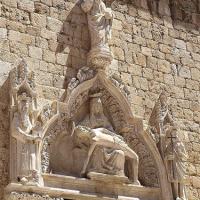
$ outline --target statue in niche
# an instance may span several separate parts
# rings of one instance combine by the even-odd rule
[[[156,103],[151,115],[149,122],[150,127],[150,131],[155,139],[159,151],[167,170],[168,176],[168,180],[172,186],[172,192],[175,200],[187,200],[185,192],[186,170],[184,165],[183,160],[187,158],[186,150],[183,144],[180,140],[178,136],[178,132],[175,124],[170,113],[168,106],[168,100],[166,92],[163,90],[160,95],[158,100]]]
[[[160,95],[157,102],[156,103],[153,110],[149,120],[149,124],[151,128],[151,132],[153,132],[156,139],[158,148],[160,152],[162,158],[164,158],[164,147],[165,133],[164,135],[165,126],[167,125],[168,128],[168,125],[174,126],[174,122],[171,115],[169,111],[168,104],[168,100],[166,92],[163,90]]]
[[[105,4],[102,0],[83,0],[82,4],[81,2],[81,7],[85,13],[87,13],[88,24],[91,40],[91,49],[88,57],[89,61],[88,61],[90,64],[90,59],[97,58],[112,60],[112,56],[110,51],[109,44],[108,44],[111,37],[111,33],[112,23],[114,16],[112,12],[111,8],[107,8]]]
[[[102,103],[100,98],[101,94],[99,93],[90,96],[90,112],[88,116],[81,122],[80,122],[78,126],[74,127],[73,136],[77,144],[81,147],[88,146],[88,152],[87,157],[84,163],[81,173],[83,175],[89,172],[94,172],[113,175],[125,176],[125,172],[124,168],[125,164],[125,159],[126,157],[129,161],[130,166],[129,179],[135,183],[133,184],[139,184],[138,177],[138,157],[136,153],[127,145],[122,136],[116,134],[113,129],[106,116],[104,115]]]
[[[180,140],[178,136],[177,128],[175,127],[169,127],[166,132],[165,141],[165,156],[164,160],[168,175],[168,179],[172,186],[173,195],[175,200],[187,200],[186,195],[185,188],[185,184],[187,180],[186,175],[186,169],[184,165],[183,161],[187,159],[187,154],[184,145]]]
[[[39,185],[39,177],[38,172],[39,174],[38,167],[39,169],[38,156],[39,151],[38,153],[39,144],[41,141],[41,128],[40,124],[36,123],[36,126],[34,126],[34,120],[33,111],[31,105],[31,98],[27,96],[29,95],[25,92],[18,96],[17,101],[17,110],[14,114],[14,116],[11,125],[11,131],[12,137],[16,138],[17,144],[17,161],[16,165],[18,174],[18,181],[19,181],[24,184],[29,185]]]
[[[11,120],[10,125],[11,143],[10,148],[11,152],[10,175],[11,181],[17,181],[23,184],[28,185],[35,185],[37,186],[42,184],[41,169],[41,164],[40,145],[42,141],[44,132],[47,128],[51,119],[58,113],[58,109],[57,102],[53,102],[50,107],[49,103],[46,105],[40,104],[42,107],[40,111],[38,108],[38,103],[35,80],[35,76],[34,72],[29,71],[27,66],[23,59],[13,69],[10,73],[10,84],[11,88],[10,92]]]

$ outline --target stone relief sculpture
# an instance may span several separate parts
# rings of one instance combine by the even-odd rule
[[[113,18],[114,16],[111,9],[106,7],[105,3],[101,0],[85,0],[81,3],[81,7],[85,13],[87,13],[88,24],[91,40],[91,49],[88,56],[88,63],[94,65],[95,65],[101,68],[105,66],[105,64],[111,63],[112,57],[109,46],[109,41],[111,37],[111,31]]]
[[[168,104],[168,100],[166,92],[162,91],[155,105],[153,110],[149,121],[150,129],[149,131],[157,145],[159,151],[165,165],[167,171],[169,184],[171,182],[173,196],[175,200],[187,200],[185,189],[185,185],[187,181],[186,173],[186,169],[183,162],[187,159],[187,154],[184,145],[180,140],[178,136],[178,130],[175,124],[169,111]]]
[[[32,185],[39,186],[41,183],[41,178],[40,173],[41,169],[40,154],[40,145],[42,141],[44,131],[48,122],[57,112],[57,104],[55,101],[51,106],[47,104],[41,109],[38,108],[37,96],[35,88],[34,72],[29,72],[26,64],[23,60],[11,71],[10,76],[11,90],[10,94],[11,100],[11,124],[10,122],[11,139],[12,143],[11,148],[11,155],[12,159],[11,168],[11,179],[19,182],[25,185]]]
[[[164,160],[166,167],[168,175],[168,179],[171,184],[172,184],[172,188],[174,197],[174,199],[179,200],[187,200],[185,188],[185,185],[187,181],[186,172],[186,167],[185,167],[183,162],[187,159],[187,154],[184,145],[180,140],[178,136],[178,131],[176,127],[171,127],[167,130],[166,134],[165,139],[166,146],[165,144],[165,155]]]
[[[60,188],[61,180],[64,179],[67,181],[73,177],[78,181],[85,180],[86,183],[95,181],[99,185],[104,178],[108,181],[115,180],[121,187],[127,183],[131,183],[132,187],[136,187],[141,184],[145,186],[153,187],[159,191],[154,199],[159,200],[160,185],[159,174],[156,173],[157,167],[153,159],[153,155],[148,150],[147,143],[142,143],[142,122],[133,118],[129,121],[128,106],[127,101],[119,87],[116,87],[112,80],[107,80],[109,77],[103,74],[102,70],[94,70],[86,67],[80,70],[77,75],[78,84],[70,91],[68,100],[59,103],[60,108],[58,113],[57,103],[47,104],[43,103],[37,96],[34,80],[34,76],[28,70],[24,64],[20,64],[11,74],[11,140],[17,144],[11,148],[13,153],[16,148],[17,152],[13,154],[12,166],[16,166],[15,175],[13,179],[16,184],[18,178],[20,185],[25,184],[24,188],[38,186],[42,192],[43,184],[48,190],[50,178],[55,187]],[[159,142],[161,137],[163,142],[163,162],[168,169],[169,178],[173,163],[179,163],[179,160],[169,160],[168,151],[167,147],[169,142],[167,134],[169,129],[173,124],[169,118],[170,113],[167,105],[165,102],[165,95],[159,98],[159,103],[155,110],[157,118],[152,119],[152,128],[158,136]],[[167,176],[166,177],[168,185],[180,188],[178,195],[181,196],[180,190],[184,185],[180,178],[176,182],[168,181]],[[159,184],[150,185],[143,176],[147,177],[152,181]],[[71,119],[75,124],[73,128],[67,124]],[[80,176],[91,179],[90,180],[80,179]],[[57,112],[57,118],[53,119]],[[160,129],[160,135],[156,132]],[[21,142],[21,136],[25,139]],[[154,120],[159,118],[159,122]],[[77,187],[83,187],[78,184]]]
[[[85,175],[83,174],[90,172],[94,172],[121,176],[125,176],[125,158],[128,158],[130,161],[131,170],[129,172],[129,179],[135,184],[139,184],[138,177],[138,157],[136,153],[127,145],[122,136],[116,134],[113,129],[111,125],[106,117],[103,112],[103,108],[101,100],[101,95],[102,94],[98,93],[90,96],[90,113],[79,125],[74,128],[74,136],[76,139],[76,143],[79,143],[79,147],[81,143],[89,146],[88,154],[83,166],[81,174]]]
[[[168,104],[168,100],[166,92],[163,90],[160,95],[157,102],[156,102],[149,120],[149,125],[154,138],[158,143],[157,144],[159,150],[162,157],[163,159],[164,157],[164,149],[163,151],[164,144],[163,146],[164,131],[166,127],[166,125],[169,125],[174,126],[174,122],[169,111]]]
[[[113,15],[111,9],[106,7],[105,3],[101,0],[82,0],[81,7],[87,15],[89,31],[91,38],[91,49],[88,55],[88,65],[80,69],[75,77],[69,82],[67,90],[67,98],[59,103],[61,107],[58,113],[58,102],[44,105],[38,98],[36,90],[35,77],[34,73],[29,71],[25,62],[21,61],[17,67],[10,73],[11,90],[10,94],[11,100],[11,181],[15,183],[19,181],[20,191],[25,192],[22,187],[26,189],[31,185],[31,192],[35,188],[42,193],[44,185],[46,193],[60,195],[59,191],[61,187],[64,195],[68,192],[70,199],[74,194],[74,189],[80,190],[80,194],[86,190],[91,192],[91,183],[95,183],[95,192],[99,192],[101,183],[99,176],[113,178],[121,178],[126,181],[114,188],[111,194],[117,195],[124,194],[126,183],[131,183],[131,187],[135,188],[128,197],[132,198],[139,187],[134,185],[140,185],[139,178],[144,187],[140,187],[138,194],[139,199],[170,200],[175,199],[187,200],[185,193],[185,169],[182,161],[185,159],[186,155],[184,147],[179,138],[172,118],[168,109],[167,96],[163,90],[156,103],[149,121],[149,130],[154,140],[153,141],[143,128],[142,120],[134,116],[125,97],[121,93],[129,94],[129,92],[125,85],[116,76],[108,77],[103,69],[112,62],[112,54],[109,47],[109,41],[111,34]],[[151,191],[157,191],[154,197],[149,198]],[[111,195],[108,191],[104,190],[102,194]],[[80,181],[84,181],[89,185],[84,186]],[[140,197],[143,188],[146,193]],[[93,180],[80,179],[81,176]],[[144,186],[155,187],[155,190],[151,189]],[[146,184],[150,181],[155,184]],[[58,159],[59,155],[65,156]],[[140,159],[140,170],[138,169]],[[70,189],[73,193],[71,196]]]
[[[39,144],[41,141],[41,136],[40,132],[34,131],[33,132],[33,127],[36,131],[36,127],[34,127],[34,120],[32,115],[30,114],[32,113],[31,106],[31,101],[30,97],[28,97],[26,93],[22,93],[22,94],[18,96],[18,99],[17,110],[14,114],[14,117],[12,121],[11,128],[12,137],[16,138],[17,144],[17,165],[18,179],[24,184],[35,185],[39,184],[39,177],[38,172],[39,174],[38,152]]]
[[[24,184],[35,185],[39,184],[39,174],[38,166],[39,168],[38,152],[39,144],[41,140],[41,136],[32,131],[35,126],[36,119],[37,113],[37,102],[35,88],[35,84],[34,73],[29,73],[28,68],[25,62],[22,59],[15,68],[11,71],[10,76],[11,90],[10,94],[11,100],[11,137],[16,138],[16,152],[12,152],[16,155],[11,172],[14,176],[13,178],[19,181]]]

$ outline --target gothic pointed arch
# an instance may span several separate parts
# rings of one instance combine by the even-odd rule
[[[101,98],[106,115],[110,121],[116,133],[124,137],[129,146],[139,155],[139,179],[142,185],[150,187],[159,187],[164,200],[165,199],[171,199],[170,187],[167,180],[166,170],[154,141],[144,129],[142,119],[135,117],[132,112],[128,101],[125,95],[113,83],[111,79],[109,79],[103,71],[98,71],[91,79],[84,81],[73,89],[66,97],[64,101],[60,107],[62,107],[60,115],[51,125],[49,129],[46,131],[42,148],[42,164],[43,172],[49,172],[50,168],[50,160],[53,144],[59,141],[55,138],[61,138],[61,141],[69,141],[69,137],[64,138],[65,136],[61,134],[68,130],[67,123],[67,119],[73,119],[78,124],[87,112],[87,103],[89,98],[89,94],[97,91],[103,93]],[[66,174],[69,175],[75,174],[74,172]],[[63,123],[63,127],[59,125]],[[63,117],[60,116],[62,112]]]

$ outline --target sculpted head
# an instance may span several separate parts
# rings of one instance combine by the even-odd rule
[[[18,104],[18,110],[20,113],[24,113],[24,114],[29,112],[30,104],[30,99],[27,95],[26,93],[22,93],[22,94],[18,96],[18,101],[19,99]]]
[[[79,81],[81,80],[83,75],[81,70],[79,70],[77,74],[77,77]]]
[[[179,139],[178,131],[177,127],[174,126],[172,129],[171,134],[173,138]]]
[[[168,98],[165,90],[163,90],[160,95],[159,98],[161,105],[162,106],[166,106],[168,102]]]
[[[74,133],[73,133],[75,140],[76,144],[89,144],[91,140],[95,135],[94,134],[90,128],[83,126],[79,125],[74,128]]]
[[[100,96],[102,95],[99,93],[97,94],[91,95],[90,106],[90,113],[95,115],[98,114],[103,114],[103,107],[102,102]]]

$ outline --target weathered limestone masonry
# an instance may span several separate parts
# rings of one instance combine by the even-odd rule
[[[182,128],[182,138],[189,156],[187,164],[187,170],[190,180],[187,189],[189,200],[200,200],[200,194],[200,81],[200,2],[193,0],[184,1],[178,0],[139,0],[125,1],[115,0],[111,5],[115,15],[113,25],[113,34],[111,42],[111,48],[115,58],[109,72],[114,77],[122,80],[130,94],[128,98],[131,104],[133,113],[148,121],[155,102],[163,86],[165,86],[170,97],[170,105],[175,122]],[[8,184],[9,142],[9,112],[8,73],[13,68],[13,64],[20,58],[24,59],[31,70],[35,72],[40,98],[55,100],[60,98],[70,79],[76,75],[78,69],[86,65],[86,56],[89,49],[89,35],[87,25],[86,14],[80,9],[80,2],[72,0],[0,0],[0,200],[3,196],[3,188]]]

